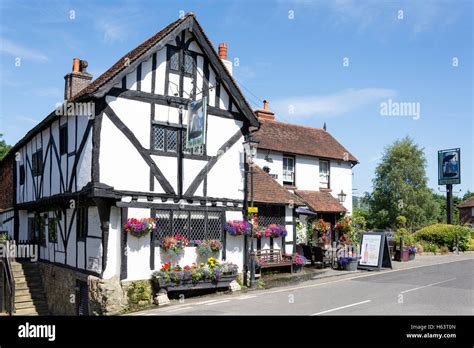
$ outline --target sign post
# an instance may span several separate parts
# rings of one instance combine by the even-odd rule
[[[452,225],[452,195],[453,185],[460,184],[461,180],[460,155],[460,148],[453,149],[443,150],[438,151],[438,185],[446,185],[447,201],[447,223]]]

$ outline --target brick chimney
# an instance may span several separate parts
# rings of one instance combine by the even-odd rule
[[[73,61],[72,72],[65,75],[65,91],[64,96],[65,100],[69,100],[87,86],[89,85],[92,80],[92,75],[87,72],[86,69],[88,65],[87,61],[74,58]]]
[[[268,109],[268,102],[269,101],[265,100],[263,102],[263,109],[258,109],[254,111],[254,112],[257,117],[258,118],[264,120],[275,120],[275,114]]]
[[[227,45],[226,43],[220,43],[218,47],[218,51],[219,57],[222,61],[231,75],[233,74],[233,66],[232,62],[228,60],[227,51],[228,46]]]

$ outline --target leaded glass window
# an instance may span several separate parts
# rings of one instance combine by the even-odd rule
[[[169,66],[170,70],[175,71],[179,71],[179,51],[172,47],[168,47],[169,61]]]
[[[185,235],[190,242],[190,246],[194,245],[194,241],[198,240],[213,239],[221,240],[223,235],[223,222],[225,211],[189,211],[167,210],[156,210],[157,227],[155,233],[155,240],[157,244],[164,237],[179,234]]]

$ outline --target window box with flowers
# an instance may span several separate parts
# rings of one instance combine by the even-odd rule
[[[284,238],[286,237],[288,233],[285,227],[285,226],[275,224],[271,224],[267,227],[259,226],[254,229],[254,237],[259,238],[264,238],[262,237],[271,238]]]
[[[145,218],[139,219],[133,218],[129,218],[123,226],[124,232],[128,233],[137,238],[140,238],[146,235],[156,228],[156,223],[155,219],[151,218]]]
[[[225,225],[225,230],[232,236],[250,235],[252,230],[252,226],[246,221],[228,221]]]
[[[220,263],[217,259],[210,257],[206,263],[200,263],[199,265],[195,263],[182,267],[178,265],[173,267],[170,262],[163,265],[160,271],[152,273],[152,281],[156,292],[164,290],[168,292],[173,291],[184,291],[201,289],[222,288],[229,287],[230,283],[236,279],[238,270],[237,265],[230,263]]]
[[[185,236],[180,234],[177,234],[173,236],[168,236],[163,238],[160,243],[161,249],[166,253],[172,256],[181,256],[184,252],[185,247],[189,244],[188,240]]]

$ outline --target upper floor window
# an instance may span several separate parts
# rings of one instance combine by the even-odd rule
[[[172,71],[179,72],[180,65],[179,62],[179,51],[177,48],[170,46],[168,48],[168,55],[169,69]]]
[[[195,61],[194,54],[189,51],[183,51],[183,53],[180,57],[180,50],[176,47],[168,46],[168,58],[169,70],[172,72],[178,73],[182,71],[185,75],[189,76],[193,76],[194,72]]]
[[[48,218],[48,238],[49,242],[53,243],[57,243],[57,219],[55,218]]]
[[[32,155],[32,164],[31,162],[32,168],[32,172],[33,176],[37,176],[41,175],[43,167],[43,158],[42,149],[41,149],[37,151]]]
[[[319,167],[320,185],[319,183],[320,188],[325,188],[329,189],[330,187],[330,170],[329,161],[325,160],[320,160],[319,163]]]
[[[68,131],[67,124],[65,124],[61,126],[59,132],[59,139],[60,155],[67,154],[68,150]]]
[[[19,166],[19,184],[22,185],[25,183],[25,167],[23,164]]]
[[[295,161],[294,157],[287,156],[283,156],[283,183],[286,184],[294,185],[295,183]]]
[[[159,125],[153,125],[153,149],[155,150],[168,152],[173,153],[177,153],[178,141],[178,129],[163,126]]]
[[[88,218],[87,211],[88,213],[87,207],[79,207],[77,210],[76,230],[77,234],[77,239],[80,240],[85,240],[86,236],[87,236],[88,222]]]

